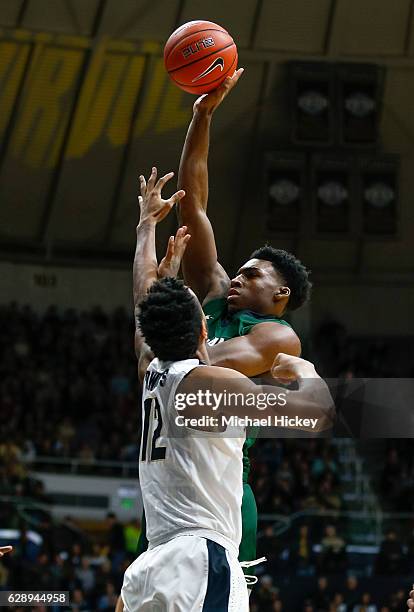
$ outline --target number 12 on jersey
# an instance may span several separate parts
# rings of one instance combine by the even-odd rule
[[[160,436],[162,427],[162,419],[160,406],[158,400],[155,398],[147,398],[144,402],[144,417],[141,450],[141,461],[149,461],[164,460],[166,455],[166,447],[162,446],[157,446],[157,441]],[[149,437],[152,436],[151,442],[149,444]]]

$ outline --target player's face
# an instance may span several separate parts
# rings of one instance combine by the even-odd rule
[[[275,304],[274,299],[274,295],[279,286],[284,286],[283,279],[279,278],[271,263],[271,262],[258,259],[251,259],[244,264],[238,271],[236,276],[231,280],[231,284],[227,299],[228,309],[232,311],[246,309],[262,314],[273,314]]]

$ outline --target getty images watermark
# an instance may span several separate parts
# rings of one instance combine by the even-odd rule
[[[275,407],[282,408],[287,407],[289,390],[285,389],[279,392],[245,393],[229,392],[225,390],[220,392],[214,392],[208,389],[199,389],[194,392],[176,394],[174,401],[175,408],[179,412],[196,407],[200,409],[206,409],[217,414],[202,414],[196,417],[188,417],[183,414],[178,414],[175,418],[175,424],[179,427],[202,428],[228,428],[266,427],[305,428],[311,430],[316,430],[319,418],[301,417],[294,415],[284,415],[275,413],[260,417],[247,416],[243,413],[243,409],[255,409],[259,411],[268,410]],[[228,408],[235,410],[240,409],[241,415],[225,413]]]

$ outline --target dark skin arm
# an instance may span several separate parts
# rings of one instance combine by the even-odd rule
[[[238,69],[232,77],[228,77],[221,86],[212,92],[197,99],[193,108],[193,117],[188,130],[180,162],[178,181],[178,187],[185,190],[186,194],[178,208],[180,225],[186,225],[192,237],[191,242],[183,258],[183,271],[185,282],[195,291],[201,303],[204,299],[225,295],[229,286],[229,277],[217,261],[217,252],[213,230],[206,213],[208,197],[208,159],[211,117],[214,111],[236,84],[244,69]]]
[[[308,431],[319,432],[331,428],[333,423],[334,411],[333,401],[326,383],[319,377],[312,363],[297,357],[280,353],[275,358],[270,369],[273,377],[278,381],[285,383],[295,380],[298,382],[298,391],[288,391],[284,389],[268,385],[256,385],[245,376],[234,370],[219,367],[205,366],[196,368],[185,377],[178,387],[178,393],[191,393],[199,389],[203,391],[209,390],[216,394],[225,393],[229,399],[231,394],[260,397],[264,394],[272,394],[279,393],[286,394],[286,405],[279,405],[269,402],[265,410],[261,411],[249,402],[242,406],[239,399],[234,405],[229,401],[221,401],[216,412],[229,416],[235,415],[254,418],[262,418],[270,415],[283,416],[287,415],[318,420],[315,428],[305,425],[299,428]],[[200,416],[200,406],[188,406],[185,410],[185,416],[190,418]]]
[[[273,322],[263,322],[255,325],[247,335],[234,338],[207,348],[211,364],[217,366],[234,369],[249,377],[258,376],[269,371],[273,363],[275,354],[284,353],[299,357],[301,352],[300,342],[294,331],[289,327]]]

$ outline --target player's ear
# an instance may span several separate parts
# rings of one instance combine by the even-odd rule
[[[281,286],[274,292],[273,297],[273,301],[275,302],[279,301],[283,299],[289,298],[291,292],[289,287]]]

